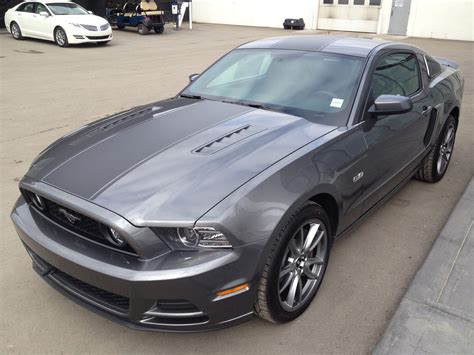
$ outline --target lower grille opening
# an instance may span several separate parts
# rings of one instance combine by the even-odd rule
[[[203,313],[200,309],[190,302],[185,300],[159,300],[149,311],[145,313],[143,318],[142,323],[153,325],[160,324],[172,326],[198,325],[207,323],[209,319],[207,315]]]
[[[148,318],[141,322],[145,324],[156,325],[180,326],[184,326],[197,325],[206,324],[210,319],[206,316],[200,316],[202,317],[179,318],[154,317]]]
[[[104,40],[109,38],[108,34],[107,36],[88,36],[86,37],[90,40]]]
[[[158,301],[154,309],[158,309],[164,312],[180,313],[181,312],[200,312],[200,309],[194,305],[190,302],[182,300],[171,300],[167,301]]]
[[[82,295],[84,300],[99,306],[101,306],[112,309],[124,314],[128,312],[130,302],[129,298],[101,289],[77,279],[57,269],[48,276],[57,282],[61,286],[66,289],[70,288]]]

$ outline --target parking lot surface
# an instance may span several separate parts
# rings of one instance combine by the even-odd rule
[[[373,349],[416,272],[422,264],[430,248],[474,172],[474,117],[473,112],[474,90],[474,43],[420,39],[401,39],[419,46],[435,55],[455,60],[460,64],[466,79],[465,93],[454,156],[445,178],[439,183],[433,185],[412,181],[356,229],[334,246],[325,280],[315,300],[304,315],[288,325],[273,325],[256,319],[236,327],[210,333],[196,334],[167,334],[134,331],[115,324],[82,308],[53,290],[32,271],[30,260],[15,233],[8,215],[18,194],[17,184],[34,157],[51,142],[74,128],[112,113],[172,96],[187,83],[189,74],[200,72],[219,57],[240,43],[264,37],[287,35],[292,33],[277,29],[254,28],[197,24],[194,30],[172,31],[169,25],[164,35],[140,36],[131,31],[115,32],[115,40],[104,49],[93,45],[62,49],[51,43],[33,40],[15,41],[5,32],[0,32],[0,112],[1,230],[0,247],[3,256],[0,260],[0,352],[4,352],[191,353],[195,352],[236,353],[318,353],[325,352],[348,353],[367,353]],[[310,30],[297,35],[312,34]]]

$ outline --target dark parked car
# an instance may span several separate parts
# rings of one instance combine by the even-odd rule
[[[433,184],[444,176],[452,155],[464,83],[456,63],[433,57],[418,48],[405,44],[368,39],[327,36],[302,36],[262,40],[239,46],[200,75],[191,76],[191,83],[175,98],[140,107],[89,124],[56,141],[36,158],[20,185],[21,195],[11,214],[15,227],[41,277],[68,297],[101,314],[134,328],[173,331],[197,331],[221,328],[247,320],[254,314],[276,323],[294,320],[308,307],[321,285],[333,240],[342,235],[413,177]]]

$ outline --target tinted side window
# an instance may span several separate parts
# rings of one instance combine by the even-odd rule
[[[36,10],[34,11],[38,14],[40,14],[42,12],[47,12],[49,15],[49,12],[47,8],[42,4],[41,3],[37,3]]]
[[[410,53],[398,53],[385,56],[378,62],[372,81],[372,87],[375,98],[381,95],[392,95],[411,96],[421,89],[420,76],[420,71],[418,61],[415,55]]]
[[[441,71],[441,67],[440,63],[435,60],[434,58],[427,56],[425,57],[428,65],[429,73],[430,77],[432,78],[438,75]]]
[[[34,3],[25,3],[18,7],[16,11],[25,12],[29,12],[33,13],[34,11]]]

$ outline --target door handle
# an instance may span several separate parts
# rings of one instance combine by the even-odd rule
[[[426,117],[428,114],[429,113],[431,112],[432,108],[432,106],[423,106],[422,113],[421,111],[422,116]]]

